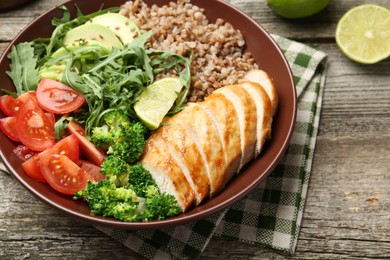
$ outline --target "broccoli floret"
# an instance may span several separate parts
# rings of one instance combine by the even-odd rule
[[[104,114],[103,119],[106,125],[107,125],[111,128],[109,129],[117,129],[121,126],[127,128],[131,123],[130,119],[125,111],[118,109],[114,109],[116,110],[111,110],[108,112]]]
[[[130,176],[129,185],[123,187],[119,187],[108,179],[93,183],[89,182],[83,190],[75,193],[74,199],[82,198],[87,202],[91,209],[91,213],[96,215],[109,216],[124,221],[137,221],[160,220],[176,215],[182,212],[174,196],[165,193],[161,194],[157,186],[154,182],[148,171],[139,164],[130,166]],[[144,196],[138,195],[137,191]]]
[[[105,175],[107,179],[113,183],[118,187],[122,187],[127,185],[129,181],[130,170],[131,168],[129,164],[128,164],[119,157],[114,155],[110,156],[105,157],[103,162],[101,165],[101,172]]]
[[[107,154],[116,155],[120,157],[125,161],[129,163],[132,163],[139,159],[143,152],[144,148],[146,142],[145,137],[147,130],[145,126],[141,122],[131,123],[128,127],[120,127],[119,130],[115,131],[115,139],[114,137],[115,142],[108,148]]]
[[[129,163],[132,163],[139,159],[143,152],[146,141],[145,140],[148,134],[148,128],[139,122],[134,122],[130,120],[126,113],[121,110],[112,110],[103,115],[103,125],[92,129],[92,134],[89,139],[98,147],[107,150],[107,154],[119,156],[120,158]]]
[[[151,185],[147,186],[144,190],[144,194],[146,198],[151,198],[157,195],[160,195],[160,193],[159,189],[157,185]]]
[[[157,192],[159,192],[158,187],[150,174],[148,170],[147,170],[139,163],[135,164],[130,167],[130,173],[129,182],[130,188],[134,190],[137,194],[139,196],[143,197],[147,196],[148,190],[149,189],[157,189]]]
[[[143,213],[145,206],[145,199],[137,196],[133,190],[122,187],[116,187],[116,185],[108,180],[105,180],[93,183],[89,182],[83,190],[75,193],[74,199],[82,198],[87,202],[90,207],[92,214],[113,217],[123,221],[139,221],[143,219],[142,213]]]
[[[106,125],[104,125],[100,127],[96,127],[92,129],[92,134],[90,138],[90,141],[94,143],[97,147],[107,150],[109,146],[113,143],[113,138],[108,126]]]
[[[143,167],[139,162],[138,164],[132,165],[129,180],[130,186],[138,195],[146,198],[145,207],[143,214],[143,218],[146,220],[152,220],[156,219],[161,220],[167,217],[174,216],[178,214],[182,211],[173,195],[170,195],[166,193],[161,194],[159,189],[151,175],[149,171]]]
[[[108,149],[109,146],[115,143],[118,136],[121,137],[122,128],[128,128],[131,122],[129,118],[126,113],[122,110],[117,109],[115,110],[111,110],[105,113],[102,118],[104,123],[98,127],[94,127],[92,130],[92,134],[89,139],[97,146],[104,149]]]
[[[110,203],[111,194],[114,189],[116,189],[116,185],[107,180],[101,180],[103,181],[91,183],[92,182],[88,181],[87,186],[82,190],[75,193],[74,198],[75,199],[83,198],[87,202],[90,207],[92,214],[99,215],[103,215],[106,209]]]
[[[166,193],[162,193],[164,194],[156,194],[156,195],[149,198],[146,198],[145,207],[145,211],[143,212],[143,216],[145,220],[156,220],[154,219],[160,220],[164,219],[168,217],[174,216],[182,212],[181,208],[178,205],[176,200],[173,196]]]

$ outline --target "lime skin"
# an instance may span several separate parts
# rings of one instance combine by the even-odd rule
[[[292,19],[296,19],[311,16],[323,10],[329,4],[330,0],[266,0],[266,4],[269,6],[272,11],[281,16],[287,18]]]

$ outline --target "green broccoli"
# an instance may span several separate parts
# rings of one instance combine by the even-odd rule
[[[101,165],[101,173],[102,173],[107,177],[105,178],[109,180],[113,183],[118,187],[122,187],[127,185],[129,182],[130,169],[131,169],[130,165],[128,164],[119,157],[114,155],[112,156],[106,156],[103,161]]]
[[[116,187],[116,185],[108,180],[101,181],[92,183],[90,181],[83,190],[75,193],[74,199],[82,198],[87,202],[90,207],[92,214],[106,216],[110,216],[123,221],[139,221],[143,219],[142,212],[145,212],[145,199],[137,196],[133,190],[122,187]]]
[[[121,131],[116,131],[117,136],[115,136],[115,143],[110,146],[107,152],[109,154],[116,155],[120,157],[125,161],[129,163],[133,163],[140,158],[143,152],[146,141],[145,138],[146,128],[141,122],[137,122],[132,124],[128,127],[120,127]]]
[[[123,134],[118,134],[122,131],[121,127],[128,128],[131,122],[127,115],[124,111],[119,109],[114,109],[116,110],[111,110],[103,114],[102,119],[103,122],[101,126],[92,128],[92,134],[89,139],[97,146],[101,148],[108,149],[109,146],[116,142],[116,136],[120,136]]]
[[[97,146],[107,150],[107,154],[119,156],[120,158],[128,163],[132,163],[139,159],[143,152],[146,141],[145,140],[148,134],[148,128],[139,122],[134,122],[130,120],[126,113],[121,110],[111,110],[103,115],[103,125],[92,129],[92,134],[89,139]]]
[[[162,193],[164,194],[158,194],[149,198],[146,198],[145,206],[145,210],[143,213],[143,218],[146,220],[162,220],[168,217],[174,216],[182,212],[181,208],[178,205],[176,200],[173,196],[166,193]]]
[[[110,216],[123,221],[138,221],[159,220],[176,215],[182,212],[175,198],[171,195],[164,193],[161,194],[156,184],[155,184],[148,171],[139,164],[129,166],[130,172],[129,185],[121,187],[118,186],[108,178],[99,182],[88,182],[87,186],[82,190],[75,193],[74,199],[83,198],[90,206],[92,214],[106,216]],[[107,163],[106,167],[113,165]]]
[[[118,129],[120,126],[127,127],[131,124],[130,118],[129,117],[125,111],[120,109],[113,109],[115,110],[111,110],[103,115],[103,119],[106,125],[107,125],[112,129]]]
[[[113,139],[111,135],[111,133],[108,126],[106,125],[104,125],[100,127],[96,127],[92,129],[92,134],[90,137],[91,142],[93,142],[96,146],[105,150],[107,150],[109,146],[113,143]]]
[[[158,187],[149,172],[149,171],[144,168],[140,163],[138,163],[131,166],[130,169],[129,186],[135,191],[137,195],[143,197],[147,196],[148,190],[151,189],[157,189],[157,193],[159,191]]]

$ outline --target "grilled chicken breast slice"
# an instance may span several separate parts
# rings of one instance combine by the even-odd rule
[[[256,105],[253,97],[246,91],[245,91],[241,85],[230,85],[219,89],[214,92],[222,94],[228,99],[232,102],[234,106],[237,113],[240,131],[238,132],[241,137],[241,157],[239,166],[237,171],[240,171],[246,163],[253,159],[254,152],[257,139],[256,131],[257,127],[257,114]]]
[[[218,190],[222,189],[237,171],[238,170],[241,158],[241,141],[240,128],[238,114],[232,101],[230,101],[224,94],[214,92],[203,101],[199,105],[207,114],[211,119],[222,140],[222,147],[226,161],[226,166],[225,171],[220,170],[222,175],[221,186]],[[210,144],[210,150],[213,144]]]
[[[274,84],[273,80],[265,71],[261,70],[250,70],[244,77],[244,81],[251,81],[260,84],[266,91],[270,99],[272,108],[272,115],[273,117],[276,113],[278,105],[278,97],[275,85]]]
[[[186,108],[185,113],[180,113],[174,116],[175,122],[182,125],[192,137],[194,142],[198,148],[204,163],[201,163],[200,161],[189,163],[189,165],[194,164],[194,169],[203,174],[207,173],[209,188],[209,195],[212,196],[221,190],[223,187],[224,174],[228,166],[226,160],[226,156],[223,148],[222,137],[218,132],[216,126],[208,114],[202,108],[202,104],[190,104],[191,106]],[[198,167],[203,167],[205,171],[200,172]]]
[[[194,113],[193,109],[189,108],[182,112],[177,114],[171,118],[167,118],[164,122],[164,126],[161,127],[161,130],[156,132],[154,138],[159,139],[164,143],[168,153],[175,159],[195,194],[195,204],[198,205],[209,193],[210,183],[207,162],[204,157],[204,153],[199,150],[203,149],[197,145],[196,138],[187,127],[183,126],[182,123],[195,118],[198,114]]]
[[[241,84],[242,88],[250,94],[255,102],[257,114],[257,118],[256,122],[257,122],[256,132],[257,136],[256,145],[254,156],[254,158],[257,158],[261,152],[263,146],[266,140],[271,138],[271,131],[273,118],[272,117],[272,108],[270,98],[265,90],[260,84],[252,82],[246,82]]]
[[[193,205],[195,196],[194,197],[194,192],[191,186],[188,182],[180,167],[176,161],[167,151],[166,147],[160,138],[156,138],[153,134],[147,141],[143,155],[140,161],[143,167],[148,170],[155,181],[161,192],[173,195],[176,199],[181,209],[185,212],[189,207]]]

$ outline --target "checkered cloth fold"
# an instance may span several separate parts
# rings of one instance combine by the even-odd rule
[[[288,253],[293,253],[296,247],[308,186],[318,127],[326,72],[325,60],[327,54],[302,44],[276,35],[272,35],[284,53],[291,67],[296,85],[298,98],[298,108],[296,124],[292,138],[286,152],[277,166],[264,182],[246,197],[229,208],[208,218],[190,224],[164,229],[131,231],[99,227],[95,227],[118,240],[129,248],[149,259],[192,259],[200,256],[213,236],[220,236],[282,251]]]

